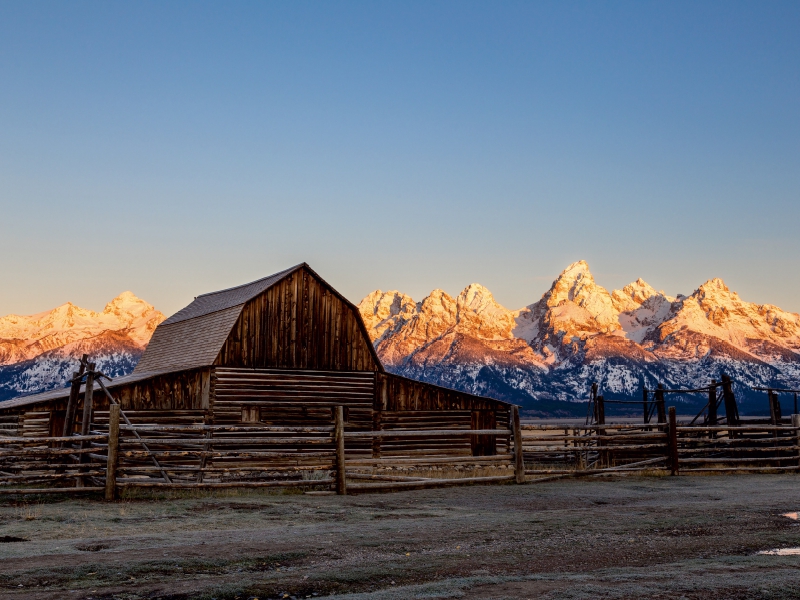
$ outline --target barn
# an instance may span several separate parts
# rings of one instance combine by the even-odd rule
[[[249,424],[314,426],[331,423],[333,407],[344,406],[347,430],[370,431],[413,429],[508,429],[511,406],[506,403],[409,379],[387,372],[378,358],[356,307],[314,272],[306,262],[254,282],[200,296],[159,325],[134,372],[106,384],[130,422],[176,425],[234,425]],[[0,405],[0,426],[6,434],[34,437],[62,435],[70,390],[66,388],[9,400]],[[463,447],[450,449],[480,457],[507,451],[508,441],[501,436],[475,436],[459,441],[451,437],[427,443]],[[383,442],[373,441],[372,455],[409,451],[388,437]],[[101,422],[108,414],[108,401],[103,395],[94,394],[94,421]],[[82,412],[79,406],[76,414],[79,422]]]

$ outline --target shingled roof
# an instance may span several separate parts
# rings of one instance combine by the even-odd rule
[[[168,372],[212,365],[246,303],[286,277],[303,267],[309,268],[305,262],[253,282],[196,297],[193,302],[170,317],[158,326],[133,373],[148,372]]]
[[[249,283],[219,291],[204,294],[196,297],[193,302],[173,315],[163,322],[162,326],[173,324],[235,307],[241,307],[247,302],[266,290],[273,285],[292,273],[303,267],[309,267],[305,262],[288,269]]]

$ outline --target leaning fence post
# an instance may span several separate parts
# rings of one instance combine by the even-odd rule
[[[671,475],[679,475],[679,461],[677,435],[677,429],[676,410],[674,406],[670,406],[668,410],[669,419],[668,432],[668,444],[670,457]]]
[[[85,436],[89,435],[91,427],[90,428],[93,412],[93,392],[95,363],[89,363],[88,365],[84,396],[83,411],[81,427],[81,435]],[[81,463],[87,462],[88,456],[86,453],[80,453],[78,457],[78,462]],[[76,480],[76,487],[85,487],[85,482],[83,477]],[[87,441],[83,440],[79,444],[82,451],[87,445]]]
[[[94,383],[95,367],[95,363],[89,363],[87,373],[84,397],[83,412],[81,427],[81,435],[84,436],[89,435],[91,422],[93,414],[93,387]]]
[[[795,431],[795,435],[796,445],[800,448],[800,414],[793,414],[791,417],[792,423],[792,427],[797,428]],[[798,450],[798,467],[800,467],[800,450]]]
[[[108,447],[106,473],[105,496],[105,501],[113,501],[116,497],[116,473],[118,458],[119,439],[120,407],[117,403],[109,405],[109,422]]]
[[[344,424],[344,407],[340,405],[335,407],[335,436],[336,448],[336,493],[340,495],[347,495],[346,485]]]
[[[522,445],[521,426],[518,406],[512,406],[512,420],[514,443],[515,477],[516,484],[525,483],[525,475],[524,458]]]

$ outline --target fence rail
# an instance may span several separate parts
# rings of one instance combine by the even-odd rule
[[[571,477],[623,475],[665,469],[674,474],[741,471],[800,472],[800,416],[794,415],[788,425],[678,425],[673,407],[664,423],[570,425],[520,424],[518,409],[513,408],[508,426],[494,429],[417,428],[362,431],[345,424],[343,407],[337,405],[332,426],[171,425],[120,423],[119,405],[110,407],[108,424],[92,424],[87,435],[48,437],[0,437],[0,494],[85,493],[104,492],[105,499],[114,499],[122,488],[164,489],[286,488],[299,487],[339,494],[509,482],[532,483]]]

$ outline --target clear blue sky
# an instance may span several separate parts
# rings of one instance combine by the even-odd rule
[[[197,294],[246,282],[305,260],[354,302],[375,288],[403,290],[419,300],[436,286],[454,294],[473,281],[487,285],[502,304],[515,309],[536,300],[568,263],[586,258],[600,284],[615,289],[638,277],[669,293],[689,293],[708,278],[720,276],[744,298],[800,312],[800,3],[796,2],[456,2],[2,2],[0,12],[0,314],[38,312],[69,300],[94,309],[128,288],[170,314]]]

